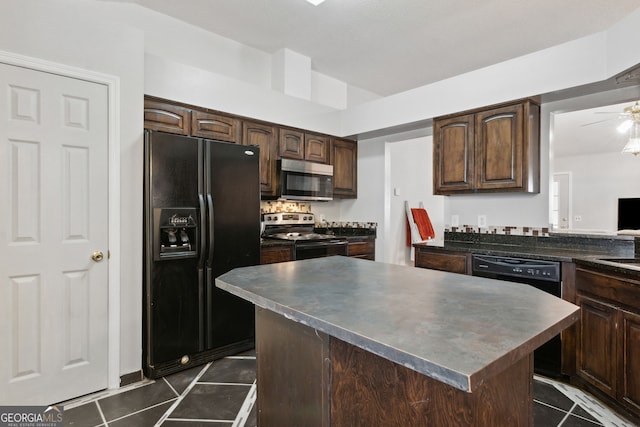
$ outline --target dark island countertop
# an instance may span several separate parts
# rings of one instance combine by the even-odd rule
[[[266,309],[298,322],[464,391],[473,392],[486,380],[532,352],[536,348],[576,321],[579,307],[530,287],[524,287],[515,283],[335,256],[301,261],[239,268],[216,278],[216,286]]]

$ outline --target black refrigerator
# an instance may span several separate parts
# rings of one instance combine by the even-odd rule
[[[143,356],[143,369],[147,377],[156,378],[209,361],[250,349],[254,347],[254,309],[252,304],[215,287],[214,278],[236,267],[259,264],[260,238],[260,208],[259,147],[214,141],[145,130],[144,227]]]

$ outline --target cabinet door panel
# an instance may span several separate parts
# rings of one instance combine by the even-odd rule
[[[260,254],[260,264],[268,264],[291,261],[293,260],[293,245],[288,245],[285,246],[262,247]]]
[[[349,241],[348,246],[348,256],[352,257],[356,257],[365,259],[374,260],[375,258],[375,241],[370,239],[364,241]]]
[[[329,154],[330,155],[329,147],[330,143],[330,138],[326,136],[317,135],[306,133],[304,143],[305,146],[304,153],[305,160],[321,163],[330,164]]]
[[[465,190],[472,191],[473,187],[474,143],[474,114],[462,116],[437,121],[434,126],[434,153],[433,157],[434,179],[434,194],[447,194],[452,191],[459,192]]]
[[[616,308],[584,296],[578,295],[575,303],[581,308],[577,355],[577,374],[590,383],[611,396],[616,396]]]
[[[186,135],[190,135],[191,113],[189,109],[160,102],[145,99],[144,104],[144,125],[145,129],[156,130],[175,134]]]
[[[276,155],[277,151],[276,142],[276,131],[275,127],[251,122],[243,122],[243,136],[242,141],[243,145],[258,145],[260,148],[260,171],[261,193],[264,196],[275,196],[277,191],[276,174]]]
[[[346,140],[335,139],[333,142],[332,154],[334,170],[333,185],[334,197],[341,198],[357,198],[357,142]]]
[[[191,127],[193,136],[222,141],[238,143],[239,139],[240,121],[236,119],[222,115],[197,111],[192,111],[192,123]]]
[[[279,153],[281,158],[284,158],[300,160],[304,160],[304,134],[303,132],[287,129],[280,129],[279,134]]]
[[[623,403],[631,407],[636,413],[640,413],[640,315],[624,311],[622,313],[621,349],[622,353],[622,360],[620,392]]]
[[[415,259],[415,266],[417,267],[443,271],[454,273],[465,274],[467,273],[467,258],[466,254],[446,254],[424,251],[416,248]]]
[[[476,176],[476,185],[478,189],[507,188],[521,188],[523,184],[523,106],[519,104],[478,113],[476,117],[476,150],[475,154]]]

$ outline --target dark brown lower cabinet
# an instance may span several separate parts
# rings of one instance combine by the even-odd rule
[[[640,314],[630,312],[622,310],[620,313],[622,326],[620,334],[621,343],[620,345],[622,353],[621,357],[622,361],[622,376],[619,395],[624,404],[633,409],[635,413],[640,415]]]
[[[293,245],[278,245],[274,246],[262,246],[260,253],[260,264],[268,264],[291,261],[293,260]]]
[[[640,297],[640,281],[620,275],[594,269],[578,267],[576,271],[576,303],[581,309],[581,318],[577,328],[576,347],[576,369],[574,382],[625,411],[636,421],[640,421]]]
[[[443,253],[439,249],[431,250],[427,247],[417,247],[415,250],[415,266],[417,267],[463,274],[471,274],[470,261],[470,255],[466,253],[461,253],[451,252]]]
[[[576,302],[581,308],[577,357],[577,374],[582,378],[608,395],[615,397],[616,391],[616,333],[617,311],[615,307],[584,296],[578,295]]]
[[[365,259],[370,260],[375,260],[375,238],[367,237],[348,237],[348,250],[347,255],[350,257]]]

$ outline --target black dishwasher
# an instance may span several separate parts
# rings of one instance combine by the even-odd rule
[[[521,258],[485,255],[472,255],[472,275],[520,283],[529,285],[560,298],[561,294],[561,262]],[[561,339],[560,333],[534,351],[534,373],[555,378],[561,378]]]

